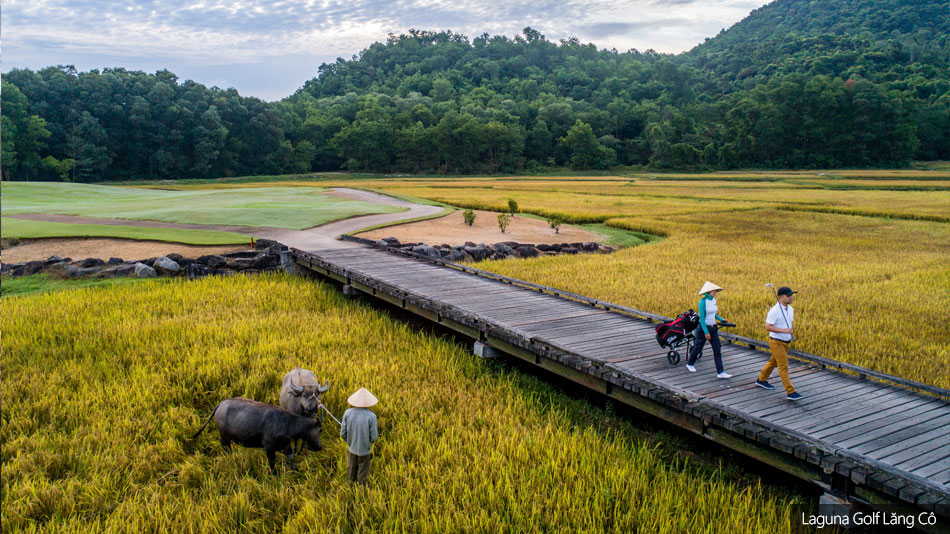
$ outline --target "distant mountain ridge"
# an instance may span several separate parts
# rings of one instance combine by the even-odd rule
[[[772,76],[797,72],[845,77],[860,76],[878,82],[917,75],[946,80],[950,62],[950,5],[946,1],[876,0],[779,0],[758,8],[732,27],[681,55],[684,64],[704,69],[726,84],[731,81],[738,87],[747,88]]]

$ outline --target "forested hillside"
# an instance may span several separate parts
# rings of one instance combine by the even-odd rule
[[[295,94],[275,104],[178,79],[167,70],[151,74],[115,69],[79,73],[68,67],[50,67],[36,72],[18,68],[3,76],[3,170],[5,178],[90,180],[203,177],[341,169],[386,172],[485,173],[534,171],[545,165],[597,170],[617,165],[641,165],[656,168],[780,168],[901,166],[913,159],[950,159],[950,17],[945,1],[861,0],[822,1],[780,0],[756,10],[730,29],[681,55],[605,50],[571,39],[553,43],[529,27],[516,37],[482,35],[472,39],[450,32],[413,31],[370,46],[352,59],[326,64]]]

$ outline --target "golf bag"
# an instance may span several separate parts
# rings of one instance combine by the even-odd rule
[[[691,309],[670,320],[660,324],[655,328],[657,341],[661,347],[670,349],[667,355],[669,363],[674,365],[678,363],[680,359],[679,353],[676,349],[685,344],[688,353],[693,337],[693,332],[699,325],[699,315]]]

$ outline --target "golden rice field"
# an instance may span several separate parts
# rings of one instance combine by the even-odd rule
[[[576,222],[604,221],[607,225],[665,235],[665,240],[607,255],[557,257],[480,263],[483,269],[670,316],[696,306],[698,289],[707,278],[727,289],[718,298],[722,315],[738,323],[735,333],[765,339],[764,315],[774,300],[765,282],[797,288],[796,349],[950,388],[950,321],[941,320],[950,308],[950,194],[946,191],[832,190],[775,182],[764,188],[764,182],[710,181],[715,175],[688,175],[701,180],[697,183],[662,179],[592,179],[581,181],[559,177],[532,180],[499,178],[359,181],[359,186],[426,198],[466,207],[501,210],[513,198],[523,211],[544,215],[557,215]],[[889,178],[889,171],[872,171],[870,179]],[[850,177],[861,177],[856,171],[840,171]]]
[[[626,419],[566,396],[540,381],[495,363],[476,360],[464,348],[395,321],[367,306],[344,299],[326,285],[284,275],[148,281],[106,288],[90,288],[2,298],[2,532],[627,532],[787,532],[791,505],[802,498],[764,486],[732,465],[682,448],[675,437],[636,428]],[[350,392],[363,385],[376,394],[381,432],[368,489],[344,482],[344,445],[333,422],[328,422],[323,452],[306,452],[298,462],[300,470],[271,477],[262,450],[238,448],[224,454],[213,430],[189,440],[218,401],[235,395],[276,403],[282,374],[300,364],[333,382],[325,403],[339,417]],[[590,257],[572,263],[524,263],[525,275],[550,267],[552,276],[567,284],[574,272],[593,267]],[[645,261],[629,251],[595,268],[635,278]],[[803,298],[806,321],[815,316],[816,295]]]

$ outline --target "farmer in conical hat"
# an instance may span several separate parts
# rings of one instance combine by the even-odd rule
[[[378,399],[366,389],[362,387],[348,398],[348,403],[353,407],[346,410],[342,419],[340,435],[348,444],[347,465],[347,476],[350,481],[365,485],[370,471],[372,452],[372,446],[378,437],[377,416],[368,408],[378,403]]]
[[[725,319],[718,315],[718,305],[715,296],[723,289],[707,280],[700,290],[698,294],[702,296],[698,304],[698,309],[700,320],[700,329],[697,330],[696,343],[690,352],[686,363],[687,371],[696,372],[695,363],[701,354],[705,344],[708,340],[712,347],[717,374],[717,378],[724,379],[732,378],[730,374],[725,372],[722,361],[720,339],[718,333],[717,321],[725,321]]]

